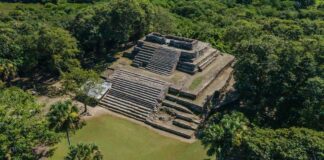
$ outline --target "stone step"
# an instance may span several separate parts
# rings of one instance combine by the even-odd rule
[[[152,113],[153,109],[143,106],[139,105],[123,99],[113,96],[109,95],[111,96],[108,96],[101,100],[104,104],[105,101],[107,103],[111,101],[112,102],[127,106],[128,107],[132,108],[139,112],[144,113],[142,114],[147,115],[151,113]]]
[[[157,86],[155,82],[146,81],[142,79],[137,79],[132,77],[124,76],[119,76],[112,78],[115,79],[115,83],[117,81],[123,81],[123,83],[131,84],[134,85],[138,85],[136,86],[140,85],[151,90],[157,92],[161,92],[159,91],[163,88],[160,87],[163,85],[157,84]],[[151,83],[156,85],[151,85],[147,83]]]
[[[184,62],[180,61],[177,65],[178,67],[191,68],[195,68],[196,66],[196,65],[190,62]]]
[[[164,66],[152,66],[150,65],[146,67],[146,69],[159,70],[157,71],[166,72],[171,72],[173,68],[174,67]]]
[[[152,59],[150,58],[154,55],[153,54],[149,54],[145,52],[141,51],[135,56],[134,60],[135,59],[147,60]]]
[[[142,62],[147,62],[147,64],[150,60],[150,58],[144,58],[140,56],[136,56],[134,60]]]
[[[190,122],[180,119],[174,119],[172,123],[177,126],[182,128],[187,129],[196,130],[198,127],[198,125],[194,123]]]
[[[160,47],[154,44],[155,43],[148,42],[144,42],[142,46],[142,47],[149,48],[157,49]]]
[[[149,69],[162,71],[160,72],[168,72],[172,71],[173,67],[161,65],[162,66],[156,65],[149,65],[145,68]]]
[[[113,89],[123,91],[131,94],[138,95],[136,94],[145,95],[146,97],[146,98],[154,100],[159,99],[160,93],[161,92],[157,93],[152,93],[147,90],[144,89],[142,90],[134,85],[134,86],[129,85],[121,83],[120,85],[115,83],[113,87]]]
[[[187,98],[175,96],[176,95],[166,94],[166,99],[175,103],[183,106],[187,108],[196,113],[201,113],[202,111],[202,106],[200,105],[195,104],[193,101]]]
[[[182,66],[177,66],[178,71],[179,70],[183,70],[192,72],[198,69],[196,67]]]
[[[158,64],[157,64],[153,62],[154,65],[149,64],[148,67],[155,68],[167,69],[171,69],[175,67],[171,64],[164,63]]]
[[[172,71],[173,70],[163,70],[156,68],[145,68],[148,70],[154,72],[158,74],[165,75],[170,75]]]
[[[146,68],[147,69],[152,72],[156,73],[157,74],[163,75],[167,75],[167,76],[171,74],[171,73],[157,70],[156,69]]]
[[[106,108],[112,111],[119,113],[128,117],[136,119],[136,120],[145,121],[146,117],[144,117],[134,113],[135,112],[131,112],[128,110],[126,110],[122,108],[119,108],[115,106],[112,104],[100,103],[101,106]]]
[[[165,71],[161,71],[156,69],[149,68],[145,68],[148,70],[154,73],[162,75],[170,75],[170,73]]]
[[[174,66],[175,63],[176,65],[176,61],[171,59],[161,58],[163,57],[159,58],[153,57],[150,62],[150,63],[154,63],[156,65],[170,65]]]
[[[193,114],[193,112],[189,109],[182,105],[176,103],[172,101],[165,99],[164,101],[163,99],[162,105],[164,105],[164,106],[172,108],[179,111],[191,114]]]
[[[202,70],[204,69],[210,64],[218,57],[214,56],[212,58],[211,56],[209,60],[208,58],[208,60],[204,62],[199,65],[199,69]]]
[[[153,54],[156,50],[156,48],[152,48],[144,46],[139,48],[141,49],[139,50],[142,50],[146,52],[152,53]]]
[[[133,60],[132,65],[133,66],[137,67],[141,67],[142,66],[142,62],[141,62],[137,60]]]
[[[213,48],[209,48],[206,52],[195,60],[194,60],[193,64],[198,65],[199,65],[210,58],[211,57],[215,56],[217,54],[217,50]]]
[[[199,69],[189,70],[185,68],[179,67],[176,68],[176,69],[183,72],[190,74],[192,74],[192,75],[196,73],[198,70]]]
[[[128,101],[124,99],[119,98],[111,95],[108,95],[104,97],[103,100],[114,101],[125,103],[125,104],[136,107],[140,109],[144,112],[147,113],[151,113],[152,111],[152,109],[150,108],[148,108],[144,106],[139,105],[135,103]]]
[[[157,66],[174,66],[175,63],[170,61],[170,60],[161,59],[157,60],[155,60],[151,59],[150,62],[149,66],[150,65]]]
[[[149,94],[151,93],[146,93],[139,89],[125,87],[125,86],[116,85],[111,89],[117,90],[121,92],[124,92],[137,97],[141,97],[146,99],[152,101],[152,102],[159,98],[159,94],[155,95]]]
[[[139,89],[142,91],[148,92],[149,93],[153,95],[159,95],[161,91],[161,89],[154,88],[150,86],[145,85],[130,81],[116,77],[112,80],[113,84],[112,84],[114,88],[114,83],[116,87],[118,84],[119,86],[124,87],[130,87],[134,88]]]
[[[151,104],[155,104],[156,102],[157,97],[149,97],[146,95],[140,94],[142,93],[137,93],[133,91],[132,92],[130,91],[121,90],[117,88],[118,89],[113,88],[109,89],[115,93],[117,92],[118,93],[130,96],[137,99],[138,100],[147,102]],[[134,94],[135,93],[137,94]]]
[[[176,118],[181,119],[186,121],[191,122],[198,124],[199,124],[201,120],[200,119],[199,117],[193,114],[187,113],[171,108],[170,107],[170,111],[176,115]]]
[[[122,74],[135,77],[142,79],[140,80],[145,80],[147,81],[156,83],[161,85],[165,85],[166,83],[166,82],[152,78],[140,75],[140,74],[135,73],[123,70],[117,70],[119,71],[115,74],[121,75]]]
[[[145,106],[151,108],[155,107],[155,106],[157,102],[153,102],[141,97],[133,96],[124,92],[118,91],[119,90],[110,89],[110,94],[114,96],[120,97],[121,98],[126,99],[133,102],[134,103]]]
[[[126,104],[127,103],[118,102],[110,100],[103,100],[99,103],[106,104],[108,106],[118,109],[128,110],[128,111],[132,112],[132,113],[142,117],[147,117],[149,113],[148,112],[144,112],[141,110],[139,110],[136,108]]]
[[[149,62],[151,59],[151,57],[147,56],[140,55],[136,55],[135,58],[135,60],[143,62]]]
[[[123,75],[119,76],[114,76],[113,79],[118,79],[125,82],[125,83],[128,82],[133,85],[133,84],[136,85],[136,84],[141,85],[147,88],[148,88],[153,91],[160,92],[162,91],[160,90],[165,90],[167,86],[166,84],[162,85],[162,84],[155,83],[157,82],[147,81],[147,80],[135,77],[134,77]]]
[[[136,116],[131,115],[122,111],[114,109],[115,108],[109,108],[105,106],[100,106],[107,109],[111,111],[124,116],[138,121],[145,122],[145,119],[136,117]]]
[[[183,137],[189,139],[193,137],[195,132],[195,131],[190,130],[186,129],[173,125],[170,125],[157,122],[159,121],[154,121],[150,119],[148,119],[144,122],[154,127],[170,133]]]
[[[155,54],[152,52],[148,52],[144,50],[142,50],[136,55],[139,56],[145,57],[149,58],[153,56]]]
[[[149,62],[153,64],[153,66],[159,66],[173,68],[175,66],[175,62],[172,62],[168,60],[164,60],[163,59],[159,60],[152,60]]]
[[[164,62],[160,62],[162,63],[152,63],[155,65],[148,65],[150,66],[158,68],[172,69],[176,67],[177,66],[172,63]]]
[[[170,74],[173,70],[176,64],[176,63],[168,61],[167,62],[162,60],[160,61],[153,61],[151,60],[149,65],[146,68],[150,70],[154,70],[152,71],[156,70],[162,72],[167,72],[167,74]]]
[[[167,63],[172,64],[178,61],[175,59],[173,59],[177,57],[170,57],[158,56],[154,56],[153,58],[152,56],[152,61],[156,62],[157,63]]]

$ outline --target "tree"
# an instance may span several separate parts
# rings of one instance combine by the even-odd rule
[[[85,108],[83,113],[87,113],[87,105],[91,99],[91,98],[87,96],[89,90],[93,88],[100,82],[100,78],[98,74],[92,70],[84,70],[80,68],[73,68],[70,72],[66,72],[64,73],[62,78],[63,82],[63,87],[65,92],[71,92],[75,94],[76,96],[80,96],[83,97],[82,103],[83,103]]]
[[[76,40],[65,30],[58,27],[52,27],[42,24],[35,24],[32,22],[10,21],[4,24],[0,23],[0,78],[4,81],[8,82],[17,75],[30,76],[30,73],[35,74],[35,71],[48,74],[49,72],[53,75],[58,75],[62,72],[67,71],[73,67],[79,67],[79,60],[75,58],[79,52]]]
[[[309,80],[317,76],[320,71],[320,64],[315,57],[319,56],[321,52],[310,52],[304,44],[297,42],[285,41],[280,38],[272,36],[263,36],[260,38],[241,42],[237,47],[235,52],[238,57],[238,61],[235,66],[235,70],[234,75],[237,81],[235,85],[239,92],[246,109],[251,111],[254,115],[249,117],[256,123],[265,126],[279,127],[286,126],[302,126],[302,124],[298,123],[304,116],[298,112],[308,107],[304,103],[311,97],[318,96],[309,93],[318,93],[316,92],[300,92],[306,87]]]
[[[10,82],[11,78],[12,79],[16,76],[17,72],[17,66],[15,64],[8,60],[1,60],[0,58],[0,76],[1,80],[5,81]]]
[[[250,124],[242,113],[238,112],[233,112],[229,114],[223,113],[216,114],[208,120],[203,130],[200,138],[205,147],[208,147],[207,155],[216,155],[216,159],[232,159],[253,160],[266,159],[270,160],[281,159],[285,159],[292,160],[297,159],[306,160],[310,159],[315,160],[324,158],[324,132],[320,132],[304,128],[286,128],[278,129],[260,128]]]
[[[74,146],[70,146],[70,151],[66,157],[65,156],[65,160],[102,160],[103,158],[103,156],[100,151],[98,146],[94,144],[85,144],[81,143]]]
[[[305,8],[309,6],[314,5],[316,2],[316,0],[295,0],[296,2],[296,7],[299,8]]]
[[[113,0],[107,4],[99,5],[96,7],[86,9],[79,13],[76,17],[71,26],[72,32],[75,36],[80,42],[81,46],[85,53],[93,53],[96,55],[102,55],[107,53],[111,48],[119,46],[130,41],[135,41],[142,37],[146,33],[148,32],[151,25],[151,18],[152,10],[150,4],[145,1],[123,0]],[[86,57],[90,57],[92,55],[85,55]]]
[[[22,48],[18,41],[16,37],[18,36],[17,32],[14,30],[6,26],[2,26],[0,24],[0,74],[0,80],[9,82],[12,78],[14,78],[18,71],[18,66],[19,68],[22,64],[23,55]]]
[[[64,30],[60,28],[50,27],[44,27],[40,30],[39,34],[37,50],[39,57],[39,65],[52,72],[60,73],[68,71],[73,68],[80,66],[79,61],[75,58],[79,52],[76,39],[71,36],[68,31]]]
[[[298,122],[304,126],[324,131],[324,124],[322,123],[324,120],[324,100],[323,102],[324,97],[323,92],[324,94],[324,79],[319,77],[315,77],[307,80],[306,83],[305,87],[301,88],[302,89],[298,92],[302,92],[300,94],[306,95],[305,101],[303,102],[303,106],[306,106],[300,110],[296,110],[295,113],[297,113],[302,117]]]
[[[53,147],[59,140],[57,134],[48,128],[48,122],[41,112],[42,106],[38,104],[33,96],[15,87],[10,87],[12,88],[0,89],[0,159],[40,159],[44,156],[49,156],[50,152],[54,149]],[[44,150],[40,149],[42,148],[47,148]]]
[[[243,147],[245,159],[257,160],[262,159],[278,159],[293,160],[297,159],[304,160],[315,160],[324,158],[324,133],[304,128],[286,128],[274,130],[272,129],[264,129],[256,128],[247,134],[242,141],[241,149]]]
[[[49,123],[49,127],[57,132],[64,132],[66,133],[66,137],[68,141],[68,144],[71,145],[70,140],[69,133],[70,131],[74,133],[77,129],[80,129],[83,125],[84,123],[82,122],[80,117],[78,108],[74,105],[73,106],[72,101],[66,101],[64,102],[59,102],[52,105],[47,115]]]
[[[204,146],[208,148],[207,153],[210,156],[215,155],[217,160],[221,160],[228,159],[231,157],[241,159],[238,157],[242,156],[238,153],[240,152],[239,147],[241,144],[242,139],[244,135],[248,130],[249,122],[242,113],[238,112],[235,112],[218,117],[218,115],[214,115],[208,122],[205,129],[202,130],[201,140]]]

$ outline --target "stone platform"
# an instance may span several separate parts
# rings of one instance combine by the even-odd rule
[[[120,55],[117,61],[112,64],[104,77],[112,83],[112,87],[100,102],[102,106],[110,110],[129,117],[143,122],[154,127],[187,139],[193,138],[201,122],[206,111],[206,105],[213,95],[222,95],[230,89],[235,82],[232,75],[233,71],[232,65],[235,59],[232,55],[223,53],[213,48],[207,43],[185,38],[172,36],[164,36],[156,33],[148,34],[145,39],[140,40],[137,45],[133,47],[132,51],[134,59],[130,59]],[[222,97],[218,97],[220,102]]]

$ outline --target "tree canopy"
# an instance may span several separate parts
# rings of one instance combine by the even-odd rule
[[[49,154],[52,149],[53,145],[58,141],[58,136],[52,131],[48,129],[49,124],[41,112],[42,106],[36,103],[35,99],[30,95],[19,89],[14,87],[0,90],[0,153],[0,159],[38,159]],[[45,147],[50,147],[44,151],[42,148]]]
[[[102,160],[103,158],[103,156],[100,151],[98,146],[94,144],[85,144],[81,143],[74,146],[74,145],[70,147],[70,151],[68,155],[65,158],[65,160]]]
[[[106,54],[109,50],[122,44],[126,43],[130,41],[134,41],[140,38],[149,31],[151,23],[151,19],[152,7],[147,1],[121,0],[121,1],[114,0],[107,4],[99,5],[95,7],[87,8],[80,12],[76,17],[72,23],[71,28],[72,32],[76,38],[80,41],[81,47],[85,53],[89,52],[95,54]]]
[[[242,113],[238,112],[228,113],[223,115],[219,114],[214,115],[208,122],[201,136],[202,142],[208,149],[208,155],[215,155],[217,160],[220,159],[262,159],[300,159],[304,160],[313,159],[324,159],[324,133],[304,128],[299,128],[291,127],[293,128],[270,129],[266,129],[253,126]]]

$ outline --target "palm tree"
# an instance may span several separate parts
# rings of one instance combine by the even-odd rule
[[[65,160],[102,160],[103,158],[103,156],[100,151],[97,145],[93,144],[84,144],[80,143],[75,146],[72,146],[71,145],[69,154],[65,157]]]
[[[69,132],[70,131],[75,132],[75,130],[79,129],[85,124],[81,121],[78,108],[74,105],[72,103],[69,99],[68,101],[63,102],[59,102],[52,105],[48,114],[47,115],[49,123],[49,127],[57,132],[65,132],[68,142],[69,145],[71,145],[70,141]]]

